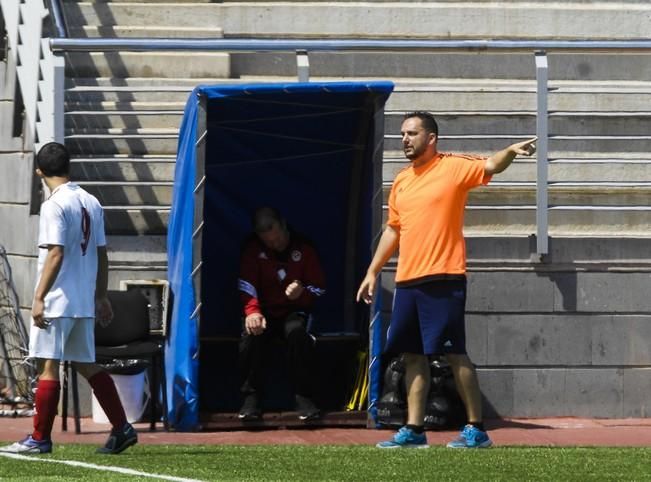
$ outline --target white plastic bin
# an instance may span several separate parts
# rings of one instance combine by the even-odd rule
[[[146,382],[146,370],[140,373],[132,375],[124,375],[110,374],[111,378],[113,379],[118,393],[122,402],[128,422],[132,423],[140,420],[144,412],[146,404],[149,399],[149,388]],[[104,411],[93,393],[92,400],[92,416],[93,422],[101,424],[108,424],[109,421]]]

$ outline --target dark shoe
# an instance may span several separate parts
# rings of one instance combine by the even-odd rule
[[[31,434],[24,439],[18,442],[16,442],[8,446],[0,447],[0,452],[19,454],[43,454],[52,452],[52,444],[51,440],[45,440],[41,441],[33,439]]]
[[[113,429],[104,447],[98,448],[96,453],[107,454],[117,454],[123,451],[127,448],[137,443],[137,434],[134,428],[131,424],[127,423],[121,430],[117,430]]]
[[[258,420],[261,418],[261,411],[259,407],[258,398],[256,394],[250,394],[245,397],[244,402],[242,406],[238,416],[241,420],[245,421]]]
[[[312,400],[307,397],[299,395],[296,395],[295,399],[296,401],[296,409],[299,415],[299,419],[305,421],[316,419],[320,417],[320,411],[312,401]]]

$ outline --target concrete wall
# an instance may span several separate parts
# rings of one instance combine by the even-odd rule
[[[512,417],[577,416],[615,418],[651,416],[648,393],[651,388],[651,302],[648,291],[651,284],[651,259],[648,239],[586,238],[552,238],[549,257],[543,263],[533,260],[534,240],[529,238],[486,238],[472,238],[468,242],[468,293],[466,322],[469,354],[478,370],[486,415]],[[391,263],[383,275],[384,322],[389,323],[395,265]]]

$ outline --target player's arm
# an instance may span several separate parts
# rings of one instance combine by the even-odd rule
[[[107,298],[108,282],[108,273],[109,265],[106,246],[98,246],[97,249],[98,263],[98,267],[96,285],[96,298]]]
[[[40,328],[47,328],[47,321],[43,318],[44,312],[44,303],[45,297],[52,287],[58,275],[62,265],[64,257],[64,250],[63,246],[57,245],[47,245],[48,252],[45,259],[40,279],[35,291],[32,307],[32,315],[35,325]]]
[[[377,276],[382,268],[395,252],[398,247],[399,241],[399,232],[388,224],[381,237],[372,260],[370,264],[365,277],[361,284],[356,297],[357,301],[363,300],[367,304],[371,302],[373,295]]]
[[[249,244],[243,251],[241,258],[240,269],[240,274],[238,282],[238,287],[242,307],[245,318],[244,323],[244,328],[247,333],[253,335],[259,335],[263,333],[266,328],[266,319],[262,313],[258,293],[259,275],[257,263],[257,257],[254,249]]]
[[[96,321],[102,326],[107,326],[113,318],[113,311],[107,295],[108,287],[108,276],[109,264],[106,246],[97,246],[97,252],[98,266],[95,291],[96,309]]]
[[[497,174],[503,172],[512,162],[517,155],[530,156],[535,153],[535,143],[537,137],[518,143],[513,144],[491,156],[486,160],[484,170],[487,175]]]

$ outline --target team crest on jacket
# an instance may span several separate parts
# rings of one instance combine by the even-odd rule
[[[301,260],[302,256],[301,252],[298,250],[293,250],[291,254],[291,258],[294,262],[298,262]]]

